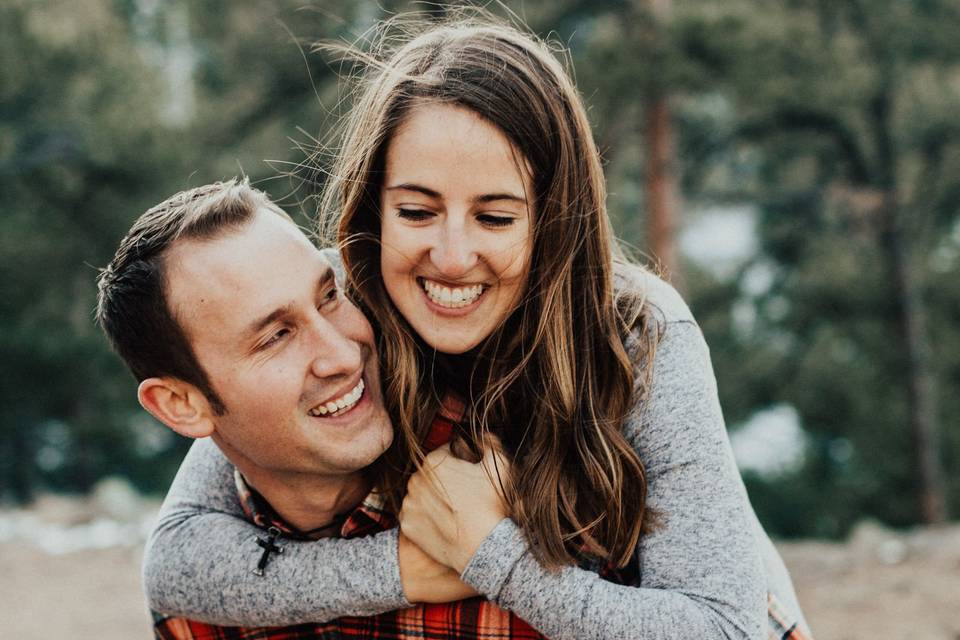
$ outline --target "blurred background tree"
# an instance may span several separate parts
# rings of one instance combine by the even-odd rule
[[[959,47],[952,34],[960,22],[960,7],[951,2],[848,2],[715,3],[698,3],[680,27],[699,48],[713,42],[704,59],[721,62],[714,76],[732,102],[734,114],[723,149],[737,154],[731,161],[711,165],[711,172],[726,163],[741,176],[730,195],[755,207],[759,249],[741,272],[737,294],[742,326],[727,335],[740,335],[748,371],[720,373],[721,381],[737,375],[755,379],[747,391],[748,404],[785,403],[797,409],[810,443],[802,468],[772,484],[751,478],[755,501],[805,510],[807,515],[783,530],[833,535],[848,529],[854,519],[869,513],[893,524],[944,521],[955,489],[946,479],[956,476],[957,420],[951,416],[950,371],[957,371],[958,351],[931,347],[945,342],[956,304],[954,280],[958,198],[956,114]],[[750,362],[765,351],[764,366],[754,369]]]
[[[960,507],[960,402],[948,391],[960,384],[960,127],[953,116],[960,106],[960,9],[946,0],[724,0],[531,0],[510,5],[533,30],[567,45],[607,164],[611,213],[622,239],[680,280],[711,346],[726,415],[751,496],[766,526],[780,536],[839,536],[867,515],[898,526],[941,519]],[[315,188],[286,177],[334,130],[349,104],[336,59],[309,51],[316,39],[354,41],[388,13],[425,5],[400,1],[106,0],[0,0],[0,186],[6,197],[0,219],[0,264],[4,276],[0,306],[0,500],[26,501],[38,490],[85,491],[104,475],[123,475],[144,491],[163,491],[188,443],[153,422],[134,403],[135,386],[92,323],[97,268],[108,262],[119,239],[139,213],[176,190],[244,173],[309,224]],[[444,7],[426,6],[436,18]]]

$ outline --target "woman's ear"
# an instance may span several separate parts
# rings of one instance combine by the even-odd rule
[[[165,377],[144,379],[138,387],[138,399],[142,407],[157,419],[179,434],[194,439],[210,436],[214,432],[213,411],[206,397],[193,385],[176,378]]]

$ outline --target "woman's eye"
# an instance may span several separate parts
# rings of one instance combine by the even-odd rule
[[[483,214],[476,217],[483,225],[491,227],[506,227],[511,225],[515,222],[515,218],[507,216],[500,216],[487,214]]]
[[[425,221],[434,215],[432,212],[420,209],[398,209],[397,215],[402,219],[416,222],[419,221]]]

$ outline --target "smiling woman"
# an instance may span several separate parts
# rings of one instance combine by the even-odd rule
[[[474,444],[495,433],[507,448],[513,473],[505,484],[514,519],[536,543],[530,550],[551,567],[574,562],[582,548],[617,565],[627,565],[650,514],[645,511],[646,487],[643,464],[621,428],[627,412],[644,399],[657,335],[639,288],[614,289],[614,259],[619,257],[606,213],[603,174],[586,115],[568,75],[546,47],[517,31],[484,23],[459,22],[427,31],[398,48],[390,60],[369,66],[367,82],[351,115],[325,203],[327,216],[338,220],[338,237],[348,277],[376,327],[383,366],[390,374],[385,398],[399,436],[387,455],[388,469],[382,488],[392,508],[399,507],[409,474],[419,468],[436,411],[451,397],[464,401],[463,429]],[[454,307],[454,289],[462,299],[481,288],[471,305]],[[628,354],[625,339],[632,335],[633,354]]]
[[[786,570],[752,512],[730,452],[706,344],[688,308],[669,285],[623,258],[611,233],[601,164],[580,96],[550,48],[529,33],[484,18],[415,24],[420,32],[395,39],[385,27],[381,58],[361,53],[368,66],[328,186],[325,214],[336,230],[349,287],[374,326],[384,381],[384,401],[398,433],[380,463],[377,496],[388,514],[399,514],[402,532],[385,548],[398,573],[366,571],[355,550],[384,554],[381,542],[289,545],[269,584],[258,583],[239,570],[242,560],[219,551],[215,576],[188,587],[148,577],[195,573],[179,550],[191,531],[232,541],[250,533],[241,523],[217,516],[215,499],[174,501],[148,555],[147,587],[159,609],[239,624],[304,622],[359,612],[371,615],[422,600],[447,603],[466,594],[449,595],[438,576],[424,592],[407,589],[423,572],[403,558],[411,546],[457,576],[485,600],[409,609],[365,622],[368,633],[391,637],[570,638],[805,638],[807,631]],[[207,451],[187,461],[177,484],[223,496],[218,463]],[[413,623],[397,628],[391,615]]]
[[[520,301],[529,267],[532,211],[526,196],[532,194],[529,177],[522,174],[514,149],[501,131],[468,109],[430,102],[414,108],[388,145],[385,177],[381,199],[381,249],[380,266],[386,291],[401,314],[424,341],[442,353],[458,354],[473,349],[501,325]]]

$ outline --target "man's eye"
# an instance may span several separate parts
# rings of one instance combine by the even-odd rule
[[[321,302],[321,306],[323,306],[333,302],[339,299],[339,295],[340,291],[338,287],[333,287],[326,292],[325,292],[322,298]]]
[[[482,214],[476,217],[478,221],[485,226],[492,227],[506,227],[514,224],[515,218],[507,216],[500,216],[488,214]]]
[[[291,331],[287,328],[282,328],[272,334],[261,346],[261,348],[267,348],[279,342],[285,338]]]
[[[402,219],[416,222],[420,221],[424,221],[435,215],[431,212],[420,209],[401,209],[403,208],[397,210],[397,215]]]

